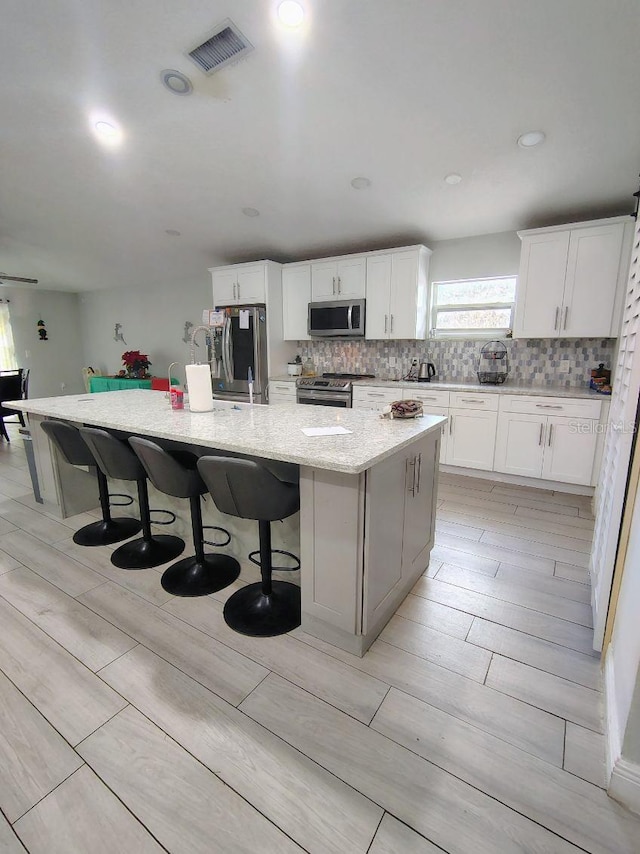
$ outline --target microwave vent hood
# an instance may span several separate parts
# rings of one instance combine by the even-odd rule
[[[312,302],[308,303],[308,334],[312,337],[365,337],[365,299],[358,299],[350,301],[346,300],[334,301]]]

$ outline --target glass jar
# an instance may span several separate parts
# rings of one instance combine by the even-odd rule
[[[312,377],[310,376],[315,376],[316,372],[314,363],[309,356],[303,363],[302,370],[302,375]]]

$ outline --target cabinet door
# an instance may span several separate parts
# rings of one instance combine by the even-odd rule
[[[443,416],[448,420],[442,425],[440,443],[439,460],[440,464],[444,464],[448,461],[446,460],[448,443],[449,427],[449,421],[448,421],[449,412],[447,408],[443,408],[436,405],[431,405],[423,403],[423,411],[425,415]],[[421,399],[416,395],[404,394],[403,399]]]
[[[230,270],[214,270],[212,273],[213,295],[213,300],[214,306],[224,306],[234,304],[238,302],[236,295],[237,287],[237,275],[236,270]]]
[[[265,303],[266,299],[265,286],[265,275],[266,271],[264,265],[255,265],[257,266],[239,268],[237,271],[237,282],[236,299],[238,303],[242,304]]]
[[[311,265],[311,285],[312,301],[320,301],[338,299],[337,290],[337,267],[334,261],[328,262],[318,262]]]
[[[336,284],[337,296],[338,299],[361,299],[365,297],[366,283],[366,258],[360,256],[359,258],[347,259],[341,260],[337,262],[336,269],[337,280]]]
[[[414,445],[418,452],[407,463],[407,481],[405,499],[404,530],[402,556],[402,572],[403,580],[421,574],[428,564],[428,555],[433,542],[437,495],[437,481],[436,462],[432,442],[426,439]]]
[[[426,286],[419,289],[419,254],[415,251],[392,254],[392,269],[390,295],[390,338],[395,339],[407,339],[424,338],[426,331]]]
[[[496,433],[497,413],[489,411],[456,409],[450,409],[449,414],[449,430],[447,456],[447,464],[492,471],[493,467]]]
[[[596,450],[598,421],[590,419],[549,416],[542,473],[543,478],[557,481],[585,485],[590,485]]]
[[[308,340],[310,336],[307,331],[308,311],[308,304],[311,300],[311,265],[291,267],[285,266],[282,271],[283,303],[283,328],[284,340]]]
[[[389,339],[390,315],[390,297],[392,266],[392,255],[371,256],[367,258],[366,279],[366,338],[372,340]]]
[[[522,240],[521,258],[516,300],[516,308],[515,337],[540,338],[558,337],[560,330],[561,315],[569,246],[570,231],[560,231],[543,234],[525,235]]]
[[[529,477],[541,477],[547,425],[547,417],[543,416],[514,413],[503,413],[498,417],[494,470]]]
[[[624,231],[624,223],[616,223],[610,225],[572,230],[570,236],[564,304],[561,325],[561,334],[572,337],[609,337],[612,333],[613,314],[618,281]]]

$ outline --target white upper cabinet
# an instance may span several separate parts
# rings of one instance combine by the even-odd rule
[[[219,306],[260,303],[266,303],[266,282],[268,262],[263,262],[244,265],[236,265],[228,267],[211,268],[214,305]]]
[[[341,259],[335,259],[324,261],[318,261],[311,264],[311,301],[315,302],[328,300],[357,299],[364,298],[366,283],[366,258],[362,256],[347,256]]]
[[[283,331],[285,340],[309,340],[307,329],[308,304],[311,300],[311,264],[301,264],[299,265],[285,265],[282,270],[283,304]]]
[[[621,291],[620,286],[624,277],[629,246],[626,218],[615,218],[570,226],[519,232],[522,244],[514,329],[514,337],[527,338],[589,337],[616,337]]]
[[[426,335],[427,313],[427,282],[430,251],[421,245],[408,249],[369,255],[367,259],[366,290],[366,338],[370,340],[391,339],[424,339]]]

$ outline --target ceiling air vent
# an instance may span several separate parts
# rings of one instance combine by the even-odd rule
[[[209,75],[244,56],[253,50],[253,46],[232,21],[226,19],[207,40],[190,51],[188,55],[203,72]]]

